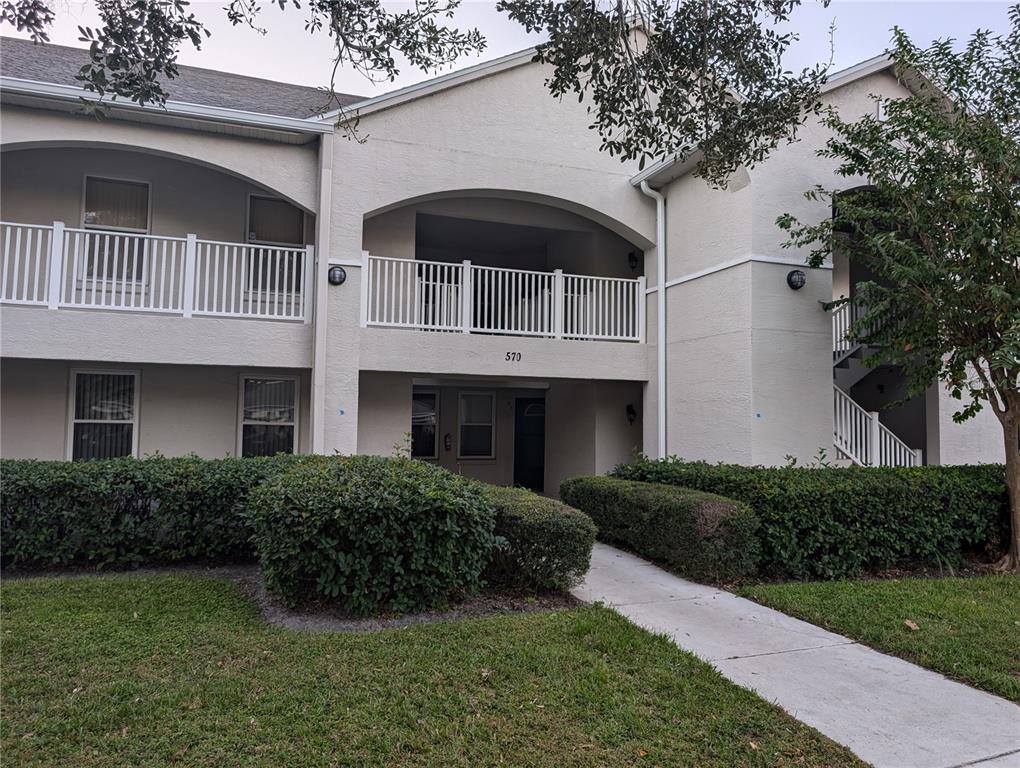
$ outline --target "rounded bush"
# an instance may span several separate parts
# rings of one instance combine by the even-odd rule
[[[567,590],[581,580],[588,569],[596,534],[595,525],[587,515],[554,499],[543,497],[524,489],[485,486],[486,496],[496,511],[496,534],[499,540],[490,565],[485,575],[489,583],[527,590]]]
[[[494,543],[494,513],[479,484],[429,464],[405,458],[354,456],[308,460],[269,480],[252,493],[247,518],[267,587],[291,604],[313,600],[333,600],[356,614],[417,611],[443,604],[454,594],[478,589]]]

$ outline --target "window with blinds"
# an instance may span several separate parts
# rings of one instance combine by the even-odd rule
[[[147,234],[149,226],[149,187],[146,183],[116,180],[87,176],[85,182],[83,227],[87,229],[108,230],[111,234],[104,232],[91,233],[85,236],[81,258],[84,262],[83,274],[89,277],[98,277],[105,280],[139,282],[145,274],[148,254],[148,242],[145,238],[131,237],[130,233]]]
[[[84,227],[141,233],[147,233],[149,225],[149,187],[147,183],[116,180],[88,176],[85,180],[85,198],[83,222]]]
[[[284,245],[302,245],[304,241],[304,214],[300,209],[286,201],[276,198],[252,195],[249,197],[248,238],[249,242],[256,243]]]
[[[136,388],[138,374],[118,372],[74,372],[73,377],[72,431],[71,459],[76,460],[105,459],[135,455],[135,441],[137,425]]]
[[[494,432],[495,410],[494,395],[487,393],[461,393],[459,400],[459,437],[458,454],[459,458],[494,458]]]
[[[292,378],[266,378],[244,377],[242,383],[241,456],[271,456],[280,453],[294,453],[296,449],[297,420],[297,380]]]

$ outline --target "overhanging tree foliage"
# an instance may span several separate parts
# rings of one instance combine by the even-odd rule
[[[1020,570],[1020,231],[1020,7],[1010,10],[1011,31],[1002,37],[978,31],[959,52],[948,39],[921,50],[900,29],[895,30],[893,56],[900,79],[909,79],[916,96],[879,100],[875,115],[848,122],[832,109],[822,119],[832,134],[819,156],[837,161],[837,175],[854,181],[847,192],[819,187],[807,193],[810,199],[834,201],[833,218],[807,225],[786,214],[777,223],[792,234],[788,245],[812,247],[809,263],[817,267],[837,249],[868,269],[876,278],[857,285],[853,296],[832,304],[855,303],[858,314],[849,338],[876,347],[868,364],[902,366],[911,396],[921,393],[935,380],[943,382],[962,405],[953,418],[962,422],[988,406],[1002,425],[1011,505],[1012,534],[1009,549],[999,568]]]
[[[537,59],[554,66],[547,85],[554,97],[575,95],[586,103],[604,150],[625,160],[647,160],[703,152],[698,172],[720,186],[735,168],[761,161],[780,143],[790,139],[815,107],[826,68],[818,66],[796,73],[785,70],[780,60],[796,36],[780,30],[800,0],[500,0],[497,7],[532,32],[541,32],[547,41],[538,47]],[[461,30],[449,25],[460,0],[416,0],[410,9],[394,13],[377,0],[273,0],[280,8],[303,12],[308,33],[328,33],[335,49],[324,108],[337,105],[333,88],[338,68],[352,68],[375,80],[393,80],[399,73],[401,60],[428,73],[486,46],[478,30]],[[178,54],[183,44],[200,48],[209,34],[186,0],[94,0],[102,23],[96,28],[81,28],[81,39],[90,49],[77,78],[86,90],[148,104],[164,104],[168,97],[167,81],[176,77]],[[44,41],[54,18],[53,0],[0,0],[0,20],[30,33],[35,40]],[[258,25],[261,0],[229,0],[225,10],[230,21],[265,33]]]

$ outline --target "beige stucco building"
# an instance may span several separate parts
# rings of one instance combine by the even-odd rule
[[[819,304],[853,289],[852,265],[808,271],[773,222],[783,212],[822,217],[801,194],[833,173],[814,153],[825,137],[816,123],[758,167],[736,173],[725,190],[711,189],[683,162],[663,162],[642,172],[600,152],[582,104],[551,99],[544,86],[545,70],[526,51],[372,99],[343,98],[365,141],[352,141],[320,107],[316,90],[184,67],[164,111],[112,103],[102,121],[83,113],[74,77],[82,51],[5,39],[0,84],[2,126],[0,332],[0,455],[69,460],[122,454],[222,456],[292,451],[390,454],[401,450],[477,478],[554,492],[566,476],[607,470],[638,452],[753,464],[808,463],[820,450],[862,463],[1002,461],[1002,443],[992,414],[955,426],[951,403],[939,387],[897,409],[882,410],[903,384],[898,371],[866,368],[839,336],[839,322]],[[903,90],[880,59],[832,77],[823,98],[851,115],[875,108],[867,95]],[[798,267],[808,272],[802,289],[789,288],[787,275]]]

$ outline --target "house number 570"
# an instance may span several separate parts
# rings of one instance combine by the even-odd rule
[[[505,360],[511,362],[520,362],[522,358],[521,352],[507,352],[505,356]]]

